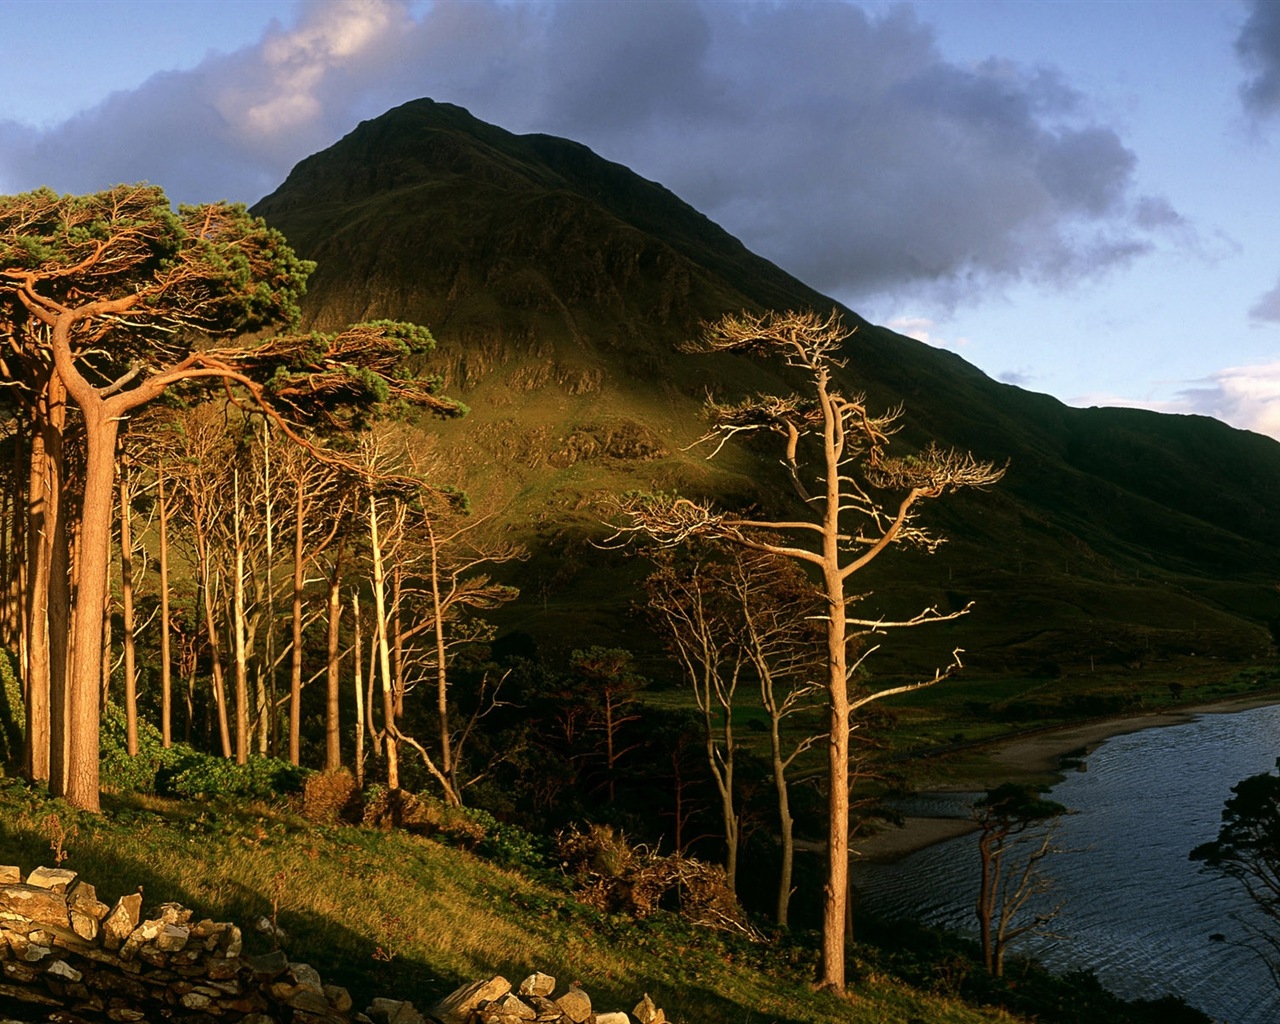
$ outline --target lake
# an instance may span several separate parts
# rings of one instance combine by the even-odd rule
[[[1058,845],[1073,852],[1053,856],[1046,865],[1066,906],[1052,927],[1058,938],[1032,938],[1014,951],[1032,953],[1057,972],[1088,968],[1111,990],[1127,998],[1154,998],[1172,993],[1217,1019],[1235,1024],[1273,1024],[1280,1019],[1280,991],[1257,956],[1231,941],[1243,938],[1243,927],[1232,915],[1256,915],[1238,882],[1207,871],[1188,859],[1190,849],[1217,836],[1223,803],[1240,779],[1273,769],[1280,750],[1280,705],[1241,712],[1203,715],[1187,723],[1137,732],[1107,740],[1087,758],[1085,771],[1072,771],[1051,796],[1075,812],[1063,818]],[[973,909],[978,877],[976,839],[970,836],[935,845],[892,864],[858,864],[853,872],[862,905],[884,916],[912,918],[976,936]],[[964,797],[941,797],[942,806],[922,813],[964,813]]]

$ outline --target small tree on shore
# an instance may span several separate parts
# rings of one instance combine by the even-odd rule
[[[1043,860],[1056,851],[1053,842],[1058,820],[1067,810],[1063,804],[1042,798],[1047,788],[1008,783],[991,790],[974,804],[972,815],[979,827],[978,842],[981,874],[975,910],[979,923],[985,968],[995,977],[1003,976],[1005,956],[1010,944],[1020,936],[1040,932],[1061,912],[1062,902],[1046,909],[1036,909],[1029,917],[1024,913],[1033,899],[1048,893],[1053,883],[1040,871]]]
[[[1244,779],[1231,789],[1232,795],[1225,803],[1218,837],[1193,849],[1189,857],[1240,882],[1265,921],[1264,925],[1243,921],[1249,944],[1265,962],[1274,982],[1280,987],[1280,774],[1263,773]]]

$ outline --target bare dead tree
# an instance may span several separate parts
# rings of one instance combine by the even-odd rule
[[[851,616],[850,578],[894,546],[908,544],[932,552],[942,542],[917,520],[921,505],[962,487],[988,487],[1002,477],[1004,468],[934,445],[907,456],[890,456],[888,444],[902,417],[901,409],[873,415],[863,396],[844,394],[837,379],[851,332],[834,311],[829,315],[801,312],[730,315],[709,326],[694,349],[705,352],[742,353],[779,357],[803,374],[806,384],[803,394],[755,397],[734,404],[708,403],[711,427],[701,441],[712,446],[711,457],[732,438],[750,434],[774,435],[782,449],[782,463],[802,508],[795,517],[769,518],[717,510],[707,503],[658,494],[618,498],[616,544],[640,535],[670,547],[696,537],[713,538],[798,561],[820,576],[826,638],[824,686],[828,709],[828,872],[823,897],[821,987],[839,993],[845,990],[844,960],[849,848],[849,744],[852,716],[869,702],[932,685],[959,669],[959,651],[931,677],[875,691],[852,684],[856,673],[875,646],[864,642],[866,635],[958,618],[970,609],[927,608],[903,621]]]

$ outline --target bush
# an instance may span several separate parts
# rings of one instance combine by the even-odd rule
[[[224,758],[202,753],[184,745],[172,749],[179,751],[173,763],[165,767],[157,774],[155,791],[164,795],[190,799],[199,798],[269,799],[282,794],[300,792],[310,771],[288,762],[269,757],[252,757],[243,766]]]
[[[607,826],[593,825],[585,832],[573,828],[558,834],[556,853],[563,869],[573,879],[575,893],[581,901],[601,911],[623,913],[641,920],[661,908],[674,904],[681,916],[691,924],[756,938],[760,937],[729,888],[723,868],[679,855],[661,856],[642,845],[631,845],[624,836]]]
[[[156,793],[156,778],[161,769],[174,763],[177,756],[177,748],[165,749],[162,744],[162,737],[155,725],[142,721],[137,722],[139,753],[131,757],[127,750],[127,725],[125,711],[117,704],[108,704],[101,715],[100,738],[100,784],[103,789],[116,792]]]
[[[307,777],[303,789],[302,814],[307,820],[323,824],[330,824],[349,813],[358,802],[358,794],[354,777],[348,768],[340,768],[336,770],[316,772]]]

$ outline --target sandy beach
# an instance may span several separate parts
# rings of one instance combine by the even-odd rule
[[[1064,756],[1083,750],[1086,755],[1107,739],[1141,730],[1185,723],[1200,715],[1237,712],[1280,703],[1280,694],[1267,693],[1154,712],[1093,721],[1016,737],[993,745],[989,748],[992,761],[1009,769],[1012,775],[1057,772]],[[855,840],[853,846],[857,856],[872,861],[892,861],[929,846],[974,831],[975,825],[966,818],[930,817],[907,817],[902,827],[889,827],[874,835]]]

